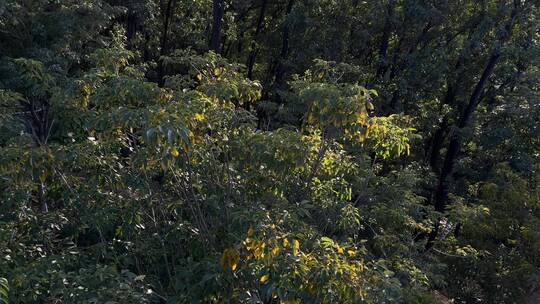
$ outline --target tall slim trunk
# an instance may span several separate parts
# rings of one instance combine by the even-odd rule
[[[287,59],[289,52],[289,38],[290,40],[289,33],[290,29],[288,21],[289,20],[285,20],[285,24],[283,28],[282,45],[278,61],[277,61],[275,73],[275,84],[281,84],[283,79],[284,70],[283,63]],[[286,19],[287,19],[290,14],[295,0],[289,0],[287,5],[286,12]]]
[[[486,12],[483,6],[478,16],[472,18],[470,22],[466,22],[464,26],[457,29],[455,33],[446,39],[445,46],[449,47],[450,42],[468,30],[466,45],[470,47],[464,47],[461,51],[459,55],[454,68],[455,76],[447,78],[447,89],[442,104],[452,106],[455,102],[457,96],[462,85],[460,82],[467,70],[466,67],[467,60],[473,51],[475,46],[472,39],[474,39],[473,35],[475,31],[486,18]],[[450,119],[449,114],[446,114],[434,135],[428,140],[428,144],[426,146],[426,156],[429,155],[429,159],[432,170],[438,174],[440,168],[439,163],[441,150],[448,134],[450,125],[447,123]]]
[[[133,39],[135,36],[137,32],[138,22],[138,17],[136,12],[134,12],[130,9],[129,8],[127,13],[126,20],[126,39],[127,45],[130,49],[131,48],[133,43]]]
[[[461,148],[461,142],[460,131],[467,127],[470,123],[479,103],[482,93],[486,84],[501,56],[501,47],[510,37],[511,33],[517,14],[520,0],[515,0],[515,4],[509,21],[505,26],[505,31],[496,43],[493,49],[480,78],[475,86],[468,103],[461,115],[457,126],[459,131],[454,133],[451,138],[439,180],[439,186],[436,193],[435,209],[438,211],[444,211],[446,204],[446,185],[447,179],[453,171],[454,164]]]
[[[439,182],[435,197],[435,210],[441,212],[445,211],[447,194],[447,179],[453,172],[454,165],[461,148],[461,139],[460,132],[470,124],[473,113],[475,112],[479,102],[479,98],[500,57],[500,53],[497,51],[491,55],[481,77],[476,85],[467,105],[461,116],[457,126],[459,130],[453,134],[450,141],[444,162],[439,179]]]
[[[347,54],[354,56],[355,49],[357,49],[357,44],[353,43],[355,40],[354,34],[355,34],[357,28],[354,26],[356,25],[353,21],[350,25],[349,29],[348,40],[349,42],[347,46]],[[352,5],[352,11],[355,12],[357,11],[359,0],[353,0]]]
[[[444,96],[440,110],[442,110],[442,105],[447,105],[451,106],[454,105],[457,96],[459,92],[458,90],[461,86],[461,81],[466,71],[465,67],[468,57],[472,50],[468,48],[464,48],[461,51],[454,68],[456,75],[450,77],[447,81],[447,89]],[[431,167],[434,172],[439,173],[439,166],[440,152],[448,134],[450,125],[447,123],[450,119],[449,114],[445,114],[437,130],[429,141],[432,145],[427,147],[426,155],[429,155],[429,160]],[[485,15],[482,12],[479,18],[475,18],[476,25],[480,24]],[[467,41],[471,41],[474,30],[474,26],[469,33]]]
[[[442,148],[448,133],[449,123],[448,125],[449,118],[447,113],[443,118],[436,132],[435,132],[430,140],[431,142],[431,150],[426,154],[429,154],[429,162],[431,167],[433,171],[438,173],[440,168],[439,165],[440,152]],[[448,85],[442,105],[454,105],[457,93],[457,88],[459,85],[459,77],[453,84]],[[458,63],[456,66],[456,70],[461,66],[462,61],[458,59]]]
[[[394,13],[394,8],[397,0],[389,0],[387,7],[387,12],[386,19],[380,44],[378,53],[379,59],[378,67],[376,73],[376,79],[382,76],[386,73],[387,63],[387,55],[391,32],[392,34],[392,20]]]
[[[478,106],[483,91],[486,84],[501,56],[501,46],[510,38],[512,29],[515,22],[520,4],[520,0],[515,0],[513,9],[509,20],[505,26],[503,34],[499,38],[494,47],[480,78],[475,86],[468,103],[466,107],[463,111],[459,119],[457,126],[458,130],[454,132],[449,143],[443,166],[440,174],[437,188],[435,194],[435,202],[434,206],[436,211],[441,212],[446,212],[448,192],[448,180],[453,172],[454,166],[461,149],[462,141],[462,130],[469,126],[472,120],[472,117]],[[425,249],[431,249],[438,234],[439,229],[437,225],[430,235]]]
[[[433,135],[430,140],[431,148],[431,153],[429,153],[429,162],[431,167],[434,172],[438,172],[440,168],[439,167],[440,150],[441,150],[444,143],[448,128],[448,116],[444,116],[442,121],[437,130]]]
[[[220,38],[221,32],[222,22],[224,11],[224,4],[225,6],[224,0],[213,0],[213,22],[211,34],[209,42],[209,49],[217,53],[220,53]]]
[[[253,69],[258,51],[257,44],[257,39],[259,35],[262,30],[264,18],[268,0],[263,0],[260,12],[258,18],[255,32],[251,42],[250,51],[247,64],[247,76],[249,79],[253,79]]]
[[[168,50],[168,37],[169,27],[170,21],[172,17],[172,12],[174,8],[175,4],[175,0],[168,0],[166,8],[164,14],[164,18],[162,31],[162,35],[160,45],[161,49],[160,50],[160,57],[166,55]],[[163,87],[164,81],[164,69],[163,62],[160,58],[158,65],[158,85]]]

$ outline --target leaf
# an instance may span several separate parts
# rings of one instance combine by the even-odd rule
[[[156,131],[154,128],[151,128],[147,130],[146,133],[147,140],[150,142],[152,142],[155,137]]]
[[[179,131],[180,136],[184,144],[186,144],[188,146],[190,145],[189,134],[189,130],[188,130],[185,128],[181,128]]]
[[[240,259],[240,255],[238,251],[236,249],[232,248],[227,248],[223,253],[220,263],[223,269],[229,269],[233,271],[235,271],[236,270]]]
[[[8,304],[8,295],[9,287],[7,279],[3,278],[0,277],[0,304]]]
[[[321,237],[321,241],[324,247],[333,247],[334,243],[335,242],[331,239],[327,237]]]
[[[197,121],[199,121],[199,122],[204,120],[204,115],[199,113],[197,113],[194,115],[194,119]]]
[[[174,144],[175,139],[175,135],[173,131],[174,130],[169,129],[167,133],[167,138],[170,145]]]
[[[300,247],[299,241],[295,239],[293,242],[293,254],[294,256],[298,256],[299,252],[299,245]]]
[[[264,284],[265,283],[269,280],[269,276],[270,275],[266,274],[262,276],[259,281]]]
[[[371,102],[367,101],[366,104],[367,109],[371,111],[374,110],[374,106]]]
[[[274,256],[274,257],[278,255],[280,251],[280,248],[277,246],[275,246],[272,250],[272,256]]]

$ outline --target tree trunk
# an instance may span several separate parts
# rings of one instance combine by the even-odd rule
[[[448,121],[449,119],[448,114],[445,114],[441,123],[431,139],[431,148],[429,160],[431,168],[434,172],[439,173],[439,165],[440,151],[444,143],[449,128]],[[459,85],[459,76],[453,84],[449,84],[443,100],[443,105],[451,105],[455,103],[455,99],[457,94],[457,89],[456,89]],[[464,61],[463,61],[461,57],[456,65],[456,70],[460,68]]]
[[[465,66],[469,54],[471,50],[465,47],[461,52],[456,62],[454,69],[456,75],[447,79],[447,89],[442,104],[451,106],[455,103],[458,90],[461,86],[460,82],[463,76],[466,71]],[[425,153],[430,155],[429,159],[432,170],[439,174],[439,168],[440,151],[448,134],[448,128],[450,127],[448,124],[449,119],[448,114],[445,114],[441,123],[438,129],[430,140],[431,144],[431,150]],[[468,37],[469,42],[472,38],[473,32],[471,31]],[[481,22],[481,18],[483,18],[483,13],[477,20],[478,24]],[[442,111],[442,105],[440,109]]]
[[[264,18],[268,0],[263,0],[260,12],[258,18],[255,32],[251,42],[250,53],[248,58],[247,67],[247,76],[249,79],[253,79],[253,69],[258,51],[257,44],[256,42],[259,35],[262,30]]]
[[[172,17],[172,12],[174,8],[175,0],[168,0],[166,8],[164,13],[164,17],[160,47],[161,47],[160,52],[160,56],[161,57],[167,54],[168,48],[168,35],[170,20]],[[161,87],[164,83],[164,69],[163,62],[160,58],[158,65],[158,85]]]
[[[434,207],[437,212],[444,212],[447,206],[448,186],[448,179],[453,172],[454,166],[461,149],[462,141],[461,131],[468,127],[476,110],[480,100],[481,95],[487,82],[500,58],[501,54],[501,47],[510,37],[513,26],[518,12],[520,0],[515,0],[513,9],[509,20],[505,26],[503,34],[496,43],[479,80],[475,86],[467,105],[458,121],[457,131],[453,133],[447,151],[443,166],[440,173],[439,180],[435,195],[435,202]],[[426,246],[426,250],[431,248],[438,234],[438,227],[435,228],[430,235]]]
[[[387,53],[389,45],[390,37],[392,30],[392,20],[394,13],[394,9],[396,2],[395,0],[390,0],[387,7],[387,14],[380,45],[379,46],[379,52],[378,50],[379,60],[378,67],[376,73],[376,78],[383,76],[386,72],[387,62],[386,64],[387,58]]]
[[[213,22],[211,34],[209,44],[209,49],[216,53],[220,53],[220,36],[221,32],[222,22],[224,11],[224,0],[213,0]]]
[[[282,42],[282,46],[277,64],[276,63],[275,82],[277,84],[281,84],[283,80],[283,76],[284,72],[283,63],[287,58],[289,53],[289,30],[290,32],[289,24],[287,18],[291,13],[294,2],[294,0],[289,0],[287,6],[286,11],[285,24],[283,28]]]

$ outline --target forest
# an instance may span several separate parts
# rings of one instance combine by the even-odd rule
[[[247,304],[356,303],[453,304],[464,303],[540,303],[540,0],[0,0],[0,304],[243,303]]]

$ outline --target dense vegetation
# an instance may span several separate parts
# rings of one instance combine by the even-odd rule
[[[0,2],[0,303],[451,303],[523,303],[533,300],[540,281],[540,0],[4,0]]]

